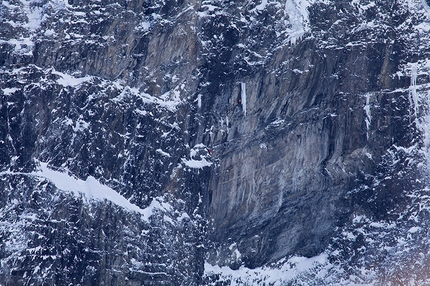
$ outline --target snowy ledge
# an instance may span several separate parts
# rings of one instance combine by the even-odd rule
[[[236,270],[233,270],[226,266],[214,266],[206,262],[205,263],[205,276],[219,275],[221,279],[231,280],[232,285],[288,285],[288,282],[293,281],[302,275],[311,272],[315,273],[317,277],[326,277],[332,267],[328,262],[327,254],[321,254],[321,255],[309,258],[303,257],[293,257],[285,261],[280,261],[281,266],[279,268],[275,267],[262,267],[254,269],[247,268],[243,266]]]
[[[210,167],[212,164],[213,163],[208,161],[204,158],[201,159],[203,160],[193,160],[195,159],[188,160],[182,159],[182,161],[186,166],[190,168],[201,169],[205,167]]]
[[[136,212],[142,215],[144,220],[149,222],[149,217],[153,214],[154,210],[159,209],[169,211],[172,209],[171,205],[167,203],[163,203],[155,199],[151,203],[147,208],[143,209],[129,201],[124,197],[111,188],[98,182],[94,177],[89,176],[85,181],[74,177],[66,173],[53,170],[48,168],[48,164],[40,161],[40,166],[38,170],[31,173],[11,172],[0,172],[0,176],[5,175],[28,175],[43,178],[48,180],[60,190],[72,193],[73,194],[78,197],[82,196],[89,201],[102,201],[107,200],[131,212]]]

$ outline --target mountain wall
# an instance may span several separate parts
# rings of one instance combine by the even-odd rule
[[[0,34],[0,180],[0,285],[220,285],[239,284],[323,285],[428,283],[428,161],[430,65],[429,8],[425,0],[376,1],[300,0],[270,1],[119,1],[11,0],[2,2]]]

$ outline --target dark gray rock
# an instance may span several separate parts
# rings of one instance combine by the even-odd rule
[[[188,285],[230,283],[221,276],[204,276],[204,262],[237,269],[242,266],[257,268],[294,256],[312,257],[326,252],[330,262],[343,268],[324,281],[329,285],[355,274],[358,282],[405,283],[411,279],[427,282],[427,233],[417,228],[417,222],[428,218],[427,211],[415,209],[426,203],[427,169],[426,117],[428,104],[424,99],[429,83],[429,37],[423,34],[429,18],[423,4],[410,1],[313,1],[308,10],[310,28],[299,36],[291,36],[297,25],[294,12],[285,8],[285,2],[219,1],[44,1],[8,1],[1,9],[0,46],[0,185],[0,284],[11,285]],[[114,190],[139,208],[148,210],[155,201],[170,206],[156,208],[149,220],[106,199],[101,201],[59,190],[54,184],[36,172],[41,162],[49,163],[50,168],[82,180],[92,177]],[[417,269],[396,267],[396,260],[410,262],[422,252]],[[377,275],[360,278],[360,270],[374,267]],[[317,285],[322,283],[309,273],[303,279]],[[400,244],[400,237],[410,237],[407,244]]]

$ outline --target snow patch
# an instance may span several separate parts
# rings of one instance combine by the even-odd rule
[[[420,231],[421,229],[421,227],[414,227],[410,228],[408,232],[411,233],[415,233]]]
[[[216,265],[212,265],[206,262],[205,265],[205,276],[219,275],[221,279],[230,280],[232,285],[289,285],[288,283],[305,273],[311,271],[316,271],[319,277],[323,277],[327,275],[330,268],[328,261],[328,257],[326,254],[322,254],[311,258],[301,257],[293,257],[285,261],[281,261],[282,265],[281,267],[263,267],[252,269],[241,266],[238,270],[233,270],[226,266],[221,267]]]
[[[4,88],[2,89],[5,96],[6,95],[11,95],[17,91],[21,89],[17,88]]]
[[[139,23],[139,25],[135,27],[135,31],[141,32],[145,32],[149,31],[149,30],[151,26],[151,22],[147,21],[146,21]]]
[[[191,160],[182,159],[182,162],[187,166],[190,168],[201,169],[205,167],[208,167],[212,165],[213,163],[208,161],[204,158],[200,159],[202,160],[189,159]]]
[[[11,45],[14,46],[14,52],[15,54],[24,55],[33,55],[32,51],[34,46],[34,42],[29,38],[28,38],[20,37],[22,38],[15,39],[11,39],[7,41],[4,40],[0,40],[0,44],[2,44],[6,43]]]
[[[261,11],[265,9],[268,4],[268,1],[266,0],[262,0],[262,2],[254,8],[257,9],[255,10]]]
[[[171,155],[170,154],[166,152],[161,149],[158,149],[155,151],[165,157],[171,157]]]
[[[159,97],[156,97],[144,92],[141,92],[138,88],[134,87],[124,86],[122,81],[116,81],[114,85],[116,89],[123,90],[117,97],[111,100],[118,102],[122,102],[126,98],[132,96],[137,97],[141,99],[143,103],[155,104],[168,110],[172,112],[176,111],[178,106],[183,103],[180,97],[180,89],[185,88],[181,85],[176,87],[175,89],[165,93]]]
[[[287,31],[290,37],[291,42],[294,43],[300,38],[309,30],[309,22],[308,7],[315,1],[311,0],[287,0],[285,4],[285,13],[289,15],[289,19],[290,27]]]
[[[57,83],[65,87],[75,87],[80,85],[86,82],[89,82],[93,80],[93,78],[92,76],[88,76],[77,78],[71,75],[56,71],[57,70],[53,70],[52,73],[53,74],[60,76],[60,77],[61,78],[57,79]]]
[[[63,191],[69,192],[79,197],[83,196],[85,198],[91,201],[103,201],[107,200],[129,211],[137,212],[143,215],[143,219],[147,221],[156,209],[166,210],[167,211],[171,210],[171,206],[166,203],[162,203],[155,198],[147,208],[143,209],[133,204],[124,197],[109,187],[98,182],[94,177],[90,176],[84,181],[66,173],[65,173],[48,168],[48,163],[40,162],[40,166],[38,170],[31,173],[29,175],[45,178],[54,184],[59,189]],[[5,173],[12,174],[17,174],[15,173],[2,172],[0,175]]]

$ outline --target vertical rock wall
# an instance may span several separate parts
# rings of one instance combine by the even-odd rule
[[[294,255],[310,257],[336,247],[332,260],[345,261],[362,246],[356,239],[352,244],[341,235],[363,223],[357,216],[384,222],[396,220],[414,203],[409,190],[424,190],[422,119],[426,108],[411,91],[423,94],[428,84],[426,59],[429,53],[424,2],[416,1],[261,1],[4,1],[1,12],[0,71],[1,84],[0,121],[0,171],[2,187],[0,237],[0,284],[40,284],[195,285],[202,283],[204,260],[217,265],[257,267]],[[53,181],[39,172],[42,162],[75,180],[95,179],[121,195],[149,217],[125,210],[111,199],[96,200],[84,189],[75,196],[56,187]],[[411,63],[422,63],[414,81],[416,89],[410,88],[412,75]],[[22,233],[12,245],[16,233]]]

